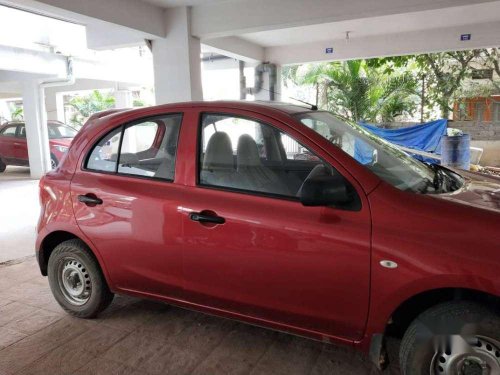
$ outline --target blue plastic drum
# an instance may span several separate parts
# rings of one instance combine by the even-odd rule
[[[470,170],[470,134],[465,134],[460,136],[442,136],[441,141],[441,165],[459,169]]]

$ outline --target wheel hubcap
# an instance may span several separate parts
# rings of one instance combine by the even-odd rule
[[[54,169],[55,169],[57,165],[56,166],[56,162],[52,159],[51,160],[51,168]]]
[[[90,298],[92,290],[92,285],[90,275],[84,265],[79,261],[73,258],[64,258],[59,265],[58,274],[58,283],[60,289],[67,301],[74,305],[80,306],[86,303]]]
[[[492,339],[480,336],[464,337],[457,335],[454,335],[444,338],[436,344],[437,348],[431,364],[431,374],[441,375],[500,375],[500,344]]]

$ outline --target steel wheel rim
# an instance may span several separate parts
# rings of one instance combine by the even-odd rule
[[[436,344],[435,353],[431,362],[430,373],[437,375],[500,375],[500,343],[493,339],[482,336],[469,336],[463,337],[459,335],[452,335],[441,339]]]
[[[75,258],[65,257],[67,258],[62,259],[58,266],[57,275],[58,285],[65,299],[70,303],[77,306],[81,306],[88,302],[92,293],[92,283],[90,275],[84,264]]]
[[[54,159],[51,159],[51,168],[54,169],[57,167],[56,163]]]

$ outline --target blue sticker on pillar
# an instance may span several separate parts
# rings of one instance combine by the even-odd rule
[[[460,39],[462,41],[470,41],[471,39],[471,34],[461,34]]]
[[[329,47],[325,49],[325,53],[328,54],[333,54],[333,47]]]

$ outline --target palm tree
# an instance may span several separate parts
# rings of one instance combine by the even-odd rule
[[[389,122],[399,115],[410,113],[416,109],[417,82],[409,72],[401,73],[395,72],[387,73],[380,69],[368,67],[364,60],[352,60],[350,61],[302,65],[294,70],[287,71],[288,78],[298,85],[313,85],[316,89],[316,99],[319,107],[333,111],[353,121],[378,121]]]

